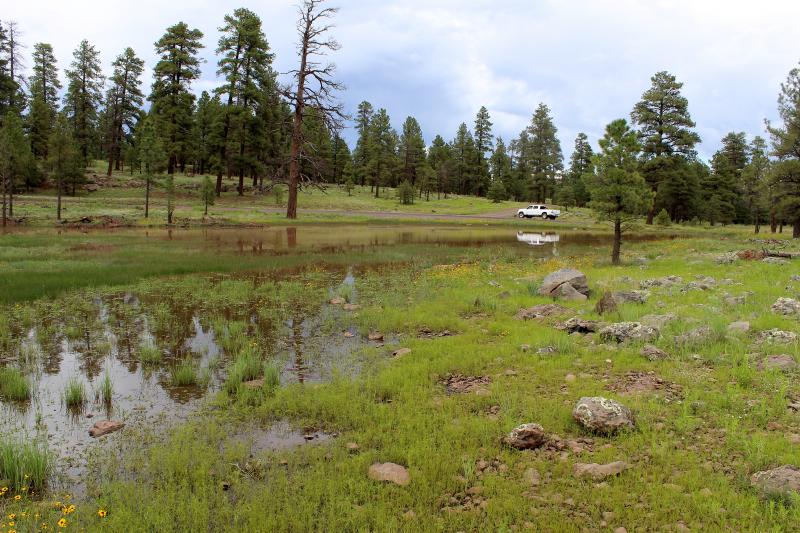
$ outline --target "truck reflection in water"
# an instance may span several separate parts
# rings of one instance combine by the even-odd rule
[[[543,246],[551,244],[553,249],[553,255],[558,255],[557,244],[560,239],[559,234],[551,233],[541,233],[517,232],[517,241],[533,246]]]

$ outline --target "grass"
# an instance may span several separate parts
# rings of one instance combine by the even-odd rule
[[[197,313],[222,344],[228,377],[211,406],[173,429],[130,425],[133,437],[93,456],[89,512],[74,514],[75,529],[98,530],[96,508],[109,509],[103,530],[200,531],[523,531],[529,526],[542,531],[604,530],[625,527],[629,531],[690,530],[791,531],[800,519],[800,505],[763,499],[748,483],[753,472],[786,464],[800,465],[800,449],[793,443],[800,432],[798,417],[786,406],[800,395],[796,372],[759,369],[764,356],[785,353],[800,359],[800,345],[756,345],[757,333],[774,328],[798,332],[798,318],[775,315],[769,308],[778,297],[800,294],[800,283],[789,280],[794,267],[747,261],[718,265],[718,254],[757,246],[743,228],[725,228],[683,239],[625,243],[622,267],[609,265],[607,242],[559,243],[559,255],[503,245],[386,247],[364,253],[348,250],[334,263],[281,272],[268,269],[256,274],[153,276],[104,288],[100,292],[132,291],[141,297],[144,314],[160,305],[163,324],[180,324],[176,317]],[[332,379],[318,383],[280,383],[280,368],[269,362],[284,339],[267,336],[320,310],[349,267],[354,266],[360,309],[331,319],[331,345],[347,330],[384,332],[387,346],[358,344],[333,362]],[[557,320],[516,321],[518,309],[551,302],[535,292],[544,275],[567,266],[586,272],[593,293],[588,301],[564,303],[572,315],[609,322],[636,321],[653,314],[675,314],[654,344],[670,354],[666,360],[649,361],[640,354],[642,343],[606,345],[597,338],[569,334],[554,327]],[[571,411],[579,397],[599,395],[620,400],[637,414],[636,430],[612,436],[590,435],[573,421]],[[243,427],[267,427],[279,420],[336,434],[337,438],[287,449],[257,450],[241,444],[236,435]],[[587,451],[565,455],[508,449],[499,439],[517,425],[534,421],[565,440],[591,439]],[[679,274],[684,281],[674,288],[652,288],[646,304],[625,304],[601,318],[593,308],[605,291],[638,289],[641,280]],[[366,475],[371,463],[391,461],[407,466],[413,482],[407,488],[376,483]],[[631,468],[601,484],[573,476],[575,463],[605,463],[624,459]],[[448,394],[440,381],[450,373],[489,378],[484,394]],[[657,390],[626,392],[627,383],[649,373],[663,381]],[[451,498],[462,504],[467,488],[488,502],[479,510],[452,510]],[[257,393],[240,402],[241,383],[263,376],[269,394]],[[688,345],[677,345],[674,338],[707,324],[712,333]],[[682,290],[699,275],[717,279],[709,290]],[[748,319],[752,333],[728,334],[728,323]],[[18,312],[8,305],[8,331],[17,331]],[[542,482],[531,488],[524,472],[536,469]],[[504,467],[481,473],[481,461],[496,461]],[[726,298],[751,292],[743,305],[731,305]],[[412,351],[393,359],[394,343]],[[271,267],[285,258],[260,256]],[[538,347],[555,346],[555,353],[538,354]],[[348,441],[359,444],[357,454],[347,448]],[[319,356],[306,344],[304,356]]]
[[[30,382],[19,369],[11,367],[0,367],[0,398],[8,400],[20,402],[28,400],[31,395],[31,390]]]
[[[157,346],[149,344],[141,344],[138,349],[138,355],[139,359],[143,365],[148,366],[156,365],[160,363],[163,357],[162,352]]]
[[[82,407],[86,401],[86,395],[85,386],[82,380],[78,377],[73,377],[68,380],[64,390],[64,399],[65,405],[69,408],[74,409]]]
[[[199,381],[197,365],[192,361],[187,359],[182,361],[176,365],[172,366],[170,371],[171,379],[172,386],[185,387],[197,385]]]
[[[54,465],[52,457],[46,447],[36,442],[20,442],[5,436],[0,436],[0,484],[12,491],[26,492],[30,490],[42,490]]]
[[[110,405],[112,401],[113,397],[113,384],[110,376],[108,372],[106,371],[100,386],[100,395],[102,400],[106,405]]]

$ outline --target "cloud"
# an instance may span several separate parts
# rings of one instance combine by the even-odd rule
[[[670,70],[682,83],[703,142],[699,152],[708,159],[728,130],[763,135],[763,119],[774,117],[779,84],[800,58],[794,22],[800,17],[800,2],[764,0],[755,5],[743,0],[648,0],[536,0],[461,0],[341,0],[335,35],[344,47],[335,56],[341,80],[349,88],[341,97],[351,111],[364,99],[388,110],[398,128],[408,114],[417,117],[428,140],[438,133],[450,140],[462,121],[471,126],[479,106],[488,106],[498,135],[510,140],[526,125],[540,100],[551,108],[565,152],[570,152],[574,135],[583,130],[595,141],[610,120],[627,116],[657,70]],[[135,2],[80,0],[70,1],[33,0],[5,5],[3,18],[18,21],[29,49],[37,41],[52,42],[62,69],[70,63],[72,50],[83,37],[100,48],[105,68],[125,46],[131,46],[152,66],[156,60],[151,46],[167,27],[182,19],[205,32],[203,77],[195,89],[209,89],[217,84],[214,50],[222,17],[234,7],[209,0],[168,2],[148,0]],[[276,70],[287,71],[295,60],[295,7],[276,0],[255,0],[240,3],[261,15],[265,31],[276,56]]]

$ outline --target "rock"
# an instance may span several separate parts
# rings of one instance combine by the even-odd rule
[[[797,363],[791,355],[785,354],[780,355],[772,355],[763,360],[759,364],[759,368],[764,369],[774,369],[784,371],[789,371],[794,369],[797,367]]]
[[[788,264],[788,261],[786,259],[774,257],[766,257],[762,259],[763,264],[764,263],[782,265]]]
[[[639,319],[639,322],[645,325],[661,330],[669,323],[677,319],[676,315],[670,313],[670,314],[657,315],[653,314],[644,316]]]
[[[537,469],[532,466],[525,471],[523,476],[526,482],[531,486],[535,487],[541,484],[541,477]]]
[[[349,331],[345,331],[343,335],[344,335],[345,338],[354,338],[355,336],[355,334],[353,332]]]
[[[491,280],[487,283],[491,286],[497,288],[498,288],[502,285],[500,283],[494,280]]]
[[[94,438],[100,437],[119,430],[123,428],[125,424],[123,422],[107,420],[102,420],[95,423],[93,427],[89,429],[89,435]]]
[[[378,332],[370,332],[368,335],[368,340],[371,341],[379,342],[384,340],[384,336],[382,333]]]
[[[265,382],[263,378],[259,378],[261,379],[257,379],[244,382],[243,384],[246,388],[251,389],[259,389],[263,387]]]
[[[531,347],[529,344],[522,344],[521,346],[520,344],[520,349],[522,352],[526,352],[530,351]]]
[[[542,304],[544,305],[539,305],[526,309],[522,309],[517,313],[516,318],[520,320],[526,320],[543,318],[556,315],[563,315],[570,311],[569,309],[557,304]]]
[[[793,332],[784,331],[776,329],[773,329],[760,332],[755,340],[759,344],[766,344],[770,343],[775,344],[789,344],[797,341],[797,335]]]
[[[637,322],[623,322],[609,325],[601,329],[599,333],[601,338],[605,341],[613,341],[620,343],[631,341],[652,341],[659,337],[659,332],[656,328]]]
[[[597,303],[595,307],[596,312],[601,315],[608,313],[616,312],[618,307],[617,302],[612,293],[606,292],[603,296]]]
[[[356,304],[347,303],[342,306],[343,310],[348,311],[354,311],[359,310],[360,306]]]
[[[527,423],[514,428],[509,434],[502,439],[503,443],[510,447],[522,450],[534,449],[539,448],[544,445],[549,441],[549,437],[544,431],[541,425],[534,423]]]
[[[349,442],[346,444],[346,448],[349,453],[353,454],[358,452],[360,448],[358,444],[353,442]]]
[[[579,333],[583,334],[595,332],[603,326],[603,324],[599,322],[578,317],[574,317],[557,326],[558,329],[564,330],[571,334],[574,333]]]
[[[577,292],[585,296],[589,295],[588,283],[585,275],[581,272],[575,269],[563,269],[552,273],[545,277],[539,289],[538,293],[543,296],[548,296],[555,297],[559,295],[558,291],[562,285],[568,284]]]
[[[616,529],[615,527],[614,533],[627,533],[627,529],[624,527],[617,527]]]
[[[413,351],[412,350],[408,348],[401,348],[396,350],[392,353],[392,357],[399,358],[409,354]]]
[[[573,474],[577,477],[590,477],[596,481],[600,481],[608,477],[619,475],[628,467],[627,463],[621,461],[618,461],[603,465],[595,463],[586,464],[582,463],[576,463],[573,467]]]
[[[669,354],[653,345],[648,344],[644,346],[640,352],[646,358],[651,361],[655,361],[667,359],[669,356]]]
[[[794,494],[800,493],[800,468],[789,465],[785,465],[774,469],[754,473],[751,477],[751,485],[759,489],[764,496],[771,497],[780,497],[789,498]]]
[[[386,482],[390,482],[401,486],[405,486],[409,484],[411,480],[410,475],[405,467],[394,463],[376,463],[370,466],[368,472],[369,478],[377,481]]]
[[[645,304],[649,296],[649,292],[645,291],[635,291],[621,291],[612,293],[613,298],[617,304],[634,303]]]
[[[729,295],[724,298],[724,303],[729,306],[733,307],[743,305],[746,303],[747,295],[731,296]]]
[[[745,333],[749,332],[750,328],[750,323],[747,321],[737,321],[729,324],[728,329],[729,332],[738,333]]]
[[[565,376],[565,382],[570,383],[574,383],[577,379],[577,377],[573,374],[570,373]]]
[[[679,346],[686,346],[705,341],[709,339],[713,334],[713,330],[708,326],[702,326],[702,327],[694,329],[683,334],[674,337],[675,344]]]
[[[604,434],[611,434],[623,428],[629,429],[635,427],[635,421],[630,409],[613,400],[600,397],[583,397],[578,402],[573,411],[573,418],[583,427],[591,431]]]
[[[558,349],[554,346],[550,345],[552,346],[548,346],[540,348],[537,351],[538,354],[543,355],[554,354],[558,352]]]
[[[331,299],[329,303],[332,305],[343,305],[347,303],[345,299],[341,297],[335,297]]]
[[[790,298],[785,298],[781,297],[771,307],[772,311],[775,313],[788,316],[800,314],[800,301]]]
[[[555,294],[557,294],[558,298],[567,301],[585,301],[589,298],[586,295],[581,293],[574,288],[571,284],[567,283],[560,285]]]
[[[678,276],[666,276],[666,277],[655,279],[650,279],[644,280],[640,282],[640,289],[646,289],[656,287],[671,287],[678,284],[682,283],[683,279]]]

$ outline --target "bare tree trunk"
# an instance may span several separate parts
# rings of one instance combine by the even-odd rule
[[[300,161],[302,145],[302,129],[303,121],[305,81],[307,65],[309,30],[307,25],[303,38],[300,68],[298,74],[298,81],[297,85],[296,96],[291,143],[289,178],[289,186],[287,208],[287,219],[297,219],[297,204],[298,188],[300,176]]]
[[[6,228],[7,222],[7,208],[6,185],[6,180],[7,179],[3,178],[2,186],[2,226]]]
[[[150,179],[146,177],[146,189],[145,208],[145,212],[144,217],[147,218],[149,217],[149,206],[150,184]]]
[[[60,172],[57,181],[57,220],[59,221],[61,220],[62,202],[62,192],[63,186]]]
[[[614,225],[614,238],[612,252],[612,265],[620,265],[620,255],[622,235],[621,226],[621,222],[620,218],[616,218]]]
[[[800,238],[800,218],[796,218],[793,224],[793,239],[797,239]]]

